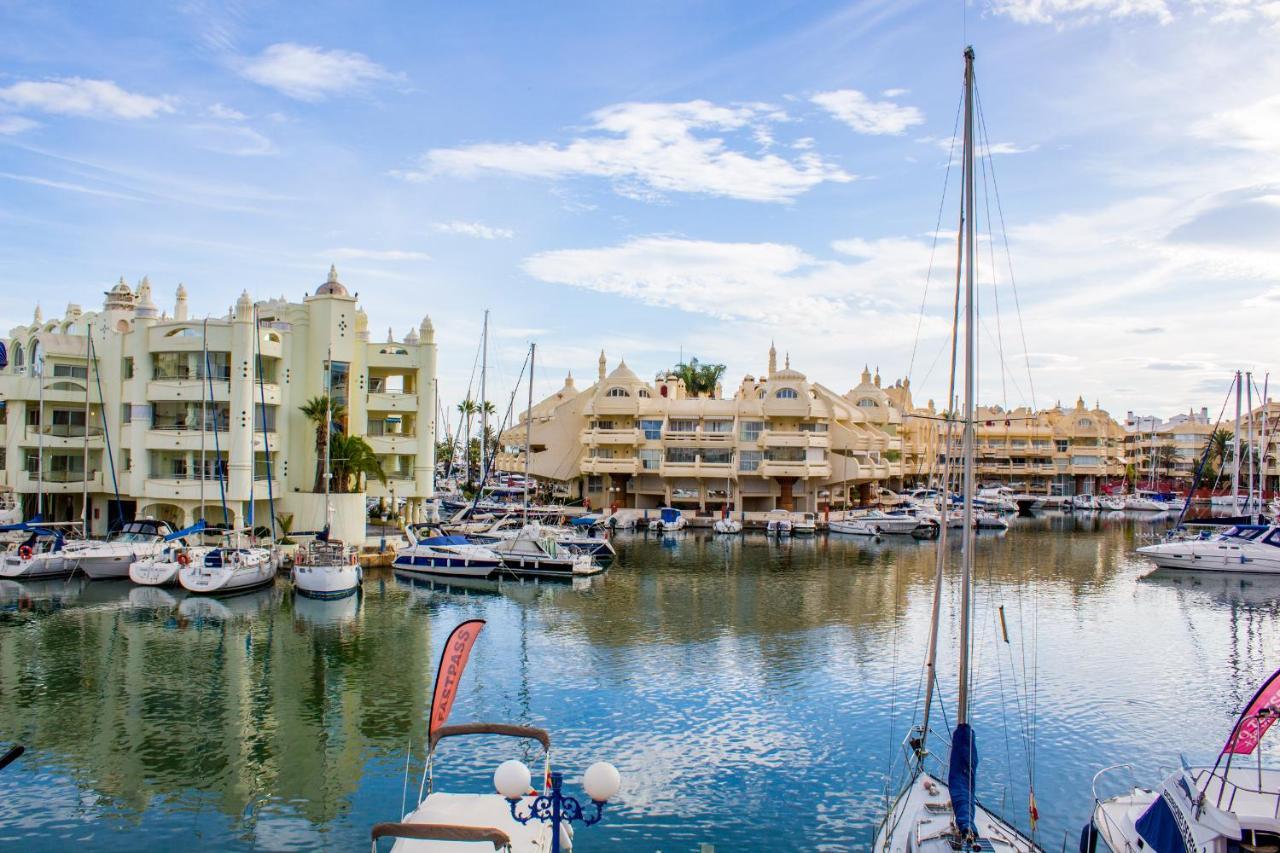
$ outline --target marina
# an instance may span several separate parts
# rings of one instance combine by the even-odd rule
[[[457,722],[496,719],[553,731],[557,766],[582,769],[600,757],[617,764],[625,783],[603,822],[578,832],[577,849],[686,850],[697,846],[866,849],[896,782],[928,625],[936,543],[905,538],[726,536],[690,531],[617,534],[619,558],[607,573],[571,583],[493,582],[479,589],[371,570],[359,595],[325,602],[292,595],[284,579],[245,595],[213,599],[113,580],[0,581],[0,740],[25,744],[27,753],[0,774],[0,843],[53,850],[76,838],[108,851],[188,842],[210,849],[324,849],[365,847],[373,823],[399,819],[406,745],[413,746],[411,775],[420,772],[434,656],[403,649],[437,650],[452,627],[468,618],[486,618],[452,716]],[[1134,764],[1134,777],[1156,785],[1175,747],[1209,765],[1250,691],[1268,676],[1265,651],[1280,637],[1280,578],[1160,571],[1133,550],[1161,528],[1135,516],[1051,513],[1013,520],[1008,533],[979,537],[974,559],[984,587],[975,608],[975,705],[986,741],[981,796],[1027,832],[1025,755],[1020,740],[997,735],[1000,715],[1014,717],[1008,655],[1033,657],[1038,678],[1033,763],[1044,848],[1072,848],[1091,812],[1090,785],[1094,772],[1120,760]],[[509,747],[483,739],[457,742],[435,772],[445,790],[482,790]],[[999,606],[1005,609],[1012,647],[997,641]],[[957,577],[947,573],[944,615],[954,606]],[[941,661],[957,638],[944,630]]]

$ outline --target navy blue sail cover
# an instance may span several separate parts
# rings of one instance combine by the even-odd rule
[[[1180,828],[1171,806],[1166,797],[1162,795],[1156,799],[1143,815],[1136,821],[1135,828],[1150,849],[1159,853],[1189,853]]]
[[[973,729],[966,723],[959,724],[953,733],[948,774],[948,786],[950,791],[955,823],[961,834],[978,836],[975,821],[975,802],[976,774],[979,759]]]

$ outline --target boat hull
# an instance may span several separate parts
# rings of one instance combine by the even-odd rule
[[[1160,568],[1239,573],[1280,574],[1280,549],[1273,546],[1260,546],[1250,547],[1214,539],[1164,543],[1137,548],[1137,553],[1150,559]],[[1263,549],[1277,551],[1275,555],[1267,554]]]
[[[356,593],[362,581],[362,573],[360,565],[342,564],[343,565],[295,566],[292,575],[295,590],[301,595],[313,598],[324,599],[342,598]]]
[[[945,783],[928,773],[920,773],[901,794],[877,832],[873,848],[876,853],[952,853],[957,849],[953,832],[954,821],[949,790]],[[980,804],[975,804],[974,822],[982,841],[982,849],[996,853],[1043,853],[1042,849],[1029,838]]]
[[[268,554],[250,556],[244,559],[227,560],[218,565],[208,565],[210,559],[184,567],[179,573],[179,583],[185,589],[197,595],[216,595],[237,593],[265,586],[274,582],[276,571],[276,563]]]
[[[19,580],[66,577],[73,570],[68,566],[64,557],[59,553],[52,554],[36,554],[24,560],[15,554],[6,554],[0,564],[0,578]]]

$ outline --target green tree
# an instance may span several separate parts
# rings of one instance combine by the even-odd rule
[[[331,458],[334,477],[334,491],[341,493],[350,493],[363,491],[363,485],[372,477],[385,485],[387,476],[376,454],[363,437],[338,432],[331,436],[332,445]]]
[[[313,490],[318,493],[324,491],[324,461],[326,444],[335,427],[341,430],[345,419],[345,410],[341,402],[333,401],[325,394],[310,399],[303,405],[298,408],[312,423],[315,430],[315,447],[317,456],[315,466],[315,476]]]
[[[687,362],[681,362],[674,366],[670,373],[683,381],[688,392],[695,396],[704,395],[713,395],[726,370],[726,366],[721,364],[702,363],[694,356]]]
[[[1155,449],[1155,459],[1154,459],[1156,471],[1167,478],[1178,460],[1177,449],[1170,445],[1163,445]]]
[[[479,412],[479,405],[468,396],[458,404],[457,408],[464,421],[464,449],[471,446],[471,429],[472,417]],[[466,460],[466,470],[464,478],[465,485],[470,486],[472,482],[472,467],[469,453],[463,453]]]
[[[1209,459],[1219,471],[1226,468],[1229,461],[1232,457],[1232,443],[1234,436],[1233,431],[1223,428],[1217,428],[1209,437]]]

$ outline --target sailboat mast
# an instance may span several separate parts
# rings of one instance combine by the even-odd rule
[[[32,357],[32,372],[38,381],[37,452],[37,504],[36,513],[37,517],[43,517],[44,465],[43,440],[45,427],[44,414],[43,348],[37,339],[36,348],[36,357]],[[86,395],[88,381],[86,378]]]
[[[1252,523],[1257,523],[1257,515],[1254,510],[1255,466],[1256,462],[1253,414],[1252,389],[1253,381],[1251,372],[1245,373],[1247,403],[1246,412],[1248,436],[1247,437],[1249,466],[1248,471],[1248,482],[1246,504]]]
[[[203,519],[205,512],[205,485],[207,474],[206,463],[207,398],[202,389],[201,406],[201,434],[200,457],[200,514]],[[208,319],[206,317],[202,324],[202,360],[199,374],[203,376],[208,372],[208,357],[207,334]]]
[[[536,351],[536,343],[531,343],[529,363],[528,396],[527,400],[525,458],[524,482],[523,486],[524,494],[524,522],[527,526],[529,511],[529,497],[531,446],[531,416],[533,400],[533,388],[534,362]]]
[[[91,322],[86,322],[86,367],[84,409],[84,424],[83,428],[84,442],[82,461],[83,476],[82,481],[82,533],[88,539],[89,523],[89,431],[90,411],[89,388],[89,373],[92,368],[91,361]]]
[[[480,408],[481,426],[479,454],[480,470],[480,493],[482,496],[487,472],[486,459],[487,419],[487,396],[486,389],[489,310],[485,309],[484,314],[482,333],[482,357],[480,379]]]
[[[960,612],[960,654],[957,717],[957,724],[967,724],[970,672],[971,588],[974,536],[974,387],[976,356],[975,347],[974,252],[974,143],[973,50],[970,46],[965,52],[964,198],[965,220],[965,397],[963,443],[963,534]]]
[[[331,343],[327,351],[326,374],[326,415],[325,442],[323,466],[325,490],[325,503],[326,523],[328,519],[330,496],[331,462],[332,406],[332,348]],[[392,507],[393,514],[396,507]]]
[[[1240,424],[1242,413],[1242,376],[1241,371],[1237,370],[1235,378],[1236,402],[1235,419],[1232,442],[1234,462],[1232,472],[1232,482],[1233,514],[1240,513],[1239,491],[1240,469]]]

